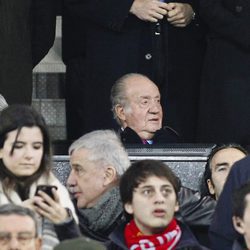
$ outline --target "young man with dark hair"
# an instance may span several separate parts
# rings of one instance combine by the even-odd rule
[[[241,236],[237,240],[236,239],[232,248],[233,250],[237,250],[250,249],[250,182],[249,182],[238,189],[234,191],[233,196],[232,202],[233,220],[233,225],[235,229]]]
[[[129,169],[123,175],[120,182],[120,190],[121,198],[128,221],[116,229],[110,236],[112,242],[108,249],[148,249],[150,246],[150,249],[182,249],[188,247],[191,249],[204,249],[196,240],[189,229],[182,223],[175,219],[175,213],[179,208],[179,204],[177,199],[180,186],[179,181],[170,168],[160,161],[150,160],[134,162]]]

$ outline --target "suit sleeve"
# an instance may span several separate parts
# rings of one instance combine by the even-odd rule
[[[234,2],[234,6],[230,9],[224,5],[223,5],[221,0],[200,0],[200,14],[203,19],[213,33],[217,36],[219,36],[231,42],[236,44],[241,47],[245,49],[249,49],[250,45],[249,12],[249,5],[246,0],[245,2],[237,0]]]
[[[56,17],[56,0],[32,0],[31,22],[32,26],[31,27],[31,35],[32,57],[33,67],[37,65],[45,56],[53,45],[55,37]]]
[[[58,224],[54,224],[54,226],[58,239],[61,241],[68,239],[72,239],[74,238],[81,237],[81,233],[79,228],[72,215],[73,214],[71,214],[68,220],[62,223]],[[70,212],[70,210],[67,211]]]
[[[121,1],[113,0],[65,0],[65,5],[69,12],[73,14],[79,18],[82,18],[89,21],[108,29],[115,31],[121,31],[125,21],[129,15],[129,12],[133,2],[133,0],[125,0]]]

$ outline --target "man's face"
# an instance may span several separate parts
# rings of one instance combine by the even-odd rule
[[[148,79],[144,77],[134,77],[128,81],[126,87],[127,105],[124,109],[124,111],[122,119],[124,127],[129,127],[133,129],[141,138],[146,139],[151,139],[156,130],[159,130],[162,126],[162,108],[160,102],[160,94],[158,89],[156,85]]]
[[[174,214],[179,208],[176,195],[174,189],[172,185],[167,179],[154,176],[150,176],[134,190],[133,195],[132,203],[125,204],[125,208],[126,212],[133,215],[135,222],[137,226],[143,234],[148,235],[159,233],[165,230],[165,229],[174,217]]]
[[[0,246],[1,250],[37,250],[41,249],[41,241],[36,235],[35,223],[32,218],[28,216],[14,215],[0,215]]]
[[[209,191],[213,196],[214,194],[217,200],[219,196],[222,191],[223,188],[228,175],[232,166],[236,161],[240,160],[246,156],[244,153],[239,150],[235,148],[228,148],[220,150],[216,153],[212,159],[210,164],[211,170],[211,176],[212,180],[208,180]]]
[[[90,152],[86,149],[82,148],[77,150],[74,150],[70,157],[71,171],[67,182],[70,187],[70,191],[77,200],[77,204],[78,208],[89,208],[94,206],[100,197],[106,190],[106,188],[104,184],[104,180],[105,172],[104,168],[99,166],[97,162],[89,160]]]
[[[233,218],[234,226],[237,231],[242,235],[243,235],[247,246],[247,249],[250,249],[250,194],[247,194],[245,198],[246,202],[246,205],[244,213],[243,218],[236,217],[238,218]]]

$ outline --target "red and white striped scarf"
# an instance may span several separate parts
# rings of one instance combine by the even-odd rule
[[[135,223],[133,219],[126,225],[124,234],[127,247],[131,250],[143,250],[147,249],[152,250],[174,250],[180,239],[181,235],[181,230],[175,219],[173,219],[169,224],[165,230],[160,234],[148,235],[143,235],[138,228]]]

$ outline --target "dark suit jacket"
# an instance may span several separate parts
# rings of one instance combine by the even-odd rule
[[[249,69],[250,65],[250,31],[249,27],[250,19],[250,2],[238,0],[200,0],[200,15],[209,27],[208,45],[204,65],[203,76],[202,78],[199,129],[199,133],[198,137],[200,142],[224,143],[235,142],[242,144],[250,144],[250,116],[247,108],[250,104],[250,73]]]
[[[32,95],[32,69],[47,53],[53,44],[54,40],[56,15],[55,10],[55,0],[26,0],[22,1],[10,0],[2,0],[0,4],[0,92],[6,99],[9,104],[16,103],[23,103],[30,104]]]
[[[176,131],[169,127],[165,127],[157,131],[152,139],[153,140],[153,144],[157,144],[162,143],[160,144],[173,143],[179,143],[180,141],[180,139],[178,134]],[[129,127],[127,127],[122,131],[120,131],[120,135],[121,139],[124,144],[138,144],[136,143],[142,144],[142,140],[134,130]]]

